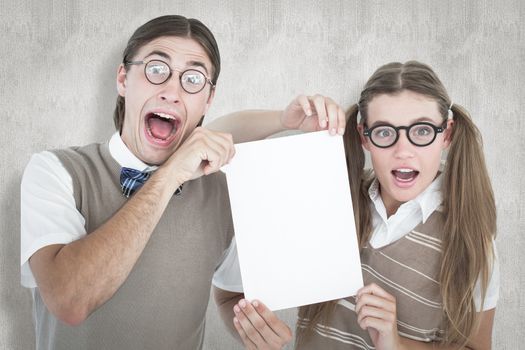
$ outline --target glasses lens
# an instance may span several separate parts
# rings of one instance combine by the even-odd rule
[[[409,136],[410,140],[414,143],[418,145],[426,145],[432,142],[435,136],[435,132],[434,128],[430,125],[426,124],[414,124],[410,127]]]
[[[393,127],[389,126],[377,126],[371,129],[370,137],[373,143],[381,147],[387,147],[393,144],[396,140],[397,136],[397,132]]]
[[[189,93],[196,93],[202,90],[206,83],[206,78],[203,73],[197,70],[186,70],[181,76],[180,81],[181,79],[181,84],[185,91]]]
[[[167,80],[170,76],[170,69],[168,65],[164,62],[160,61],[153,60],[153,61],[148,62],[145,68],[145,72],[146,76],[151,83],[156,84],[161,84]]]

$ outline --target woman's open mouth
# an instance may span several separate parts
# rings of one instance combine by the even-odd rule
[[[396,169],[391,171],[392,174],[397,182],[403,184],[409,184],[416,179],[419,174],[419,171],[413,169],[403,168],[399,168],[401,169]]]

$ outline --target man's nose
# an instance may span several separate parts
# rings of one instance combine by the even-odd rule
[[[159,93],[159,97],[160,99],[169,103],[180,103],[181,96],[184,92],[181,85],[177,74],[173,74],[173,75],[168,81],[161,85],[162,87]]]

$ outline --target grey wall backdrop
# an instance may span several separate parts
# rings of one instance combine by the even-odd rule
[[[324,2],[296,1],[246,2],[238,0],[201,2],[191,1],[84,1],[48,0],[30,2],[0,0],[0,82],[1,86],[0,213],[0,349],[34,349],[30,295],[19,284],[19,248],[20,202],[19,189],[22,172],[32,153],[46,149],[104,141],[113,133],[112,114],[116,93],[115,75],[126,40],[137,26],[154,17],[165,14],[179,14],[200,19],[212,29],[220,45],[223,67],[213,108],[208,118],[212,119],[228,112],[248,108],[282,108],[299,92],[330,95],[344,106],[354,103],[364,82],[378,66],[390,61],[420,60],[433,66],[444,82],[454,100],[470,110],[484,137],[485,152],[496,195],[499,217],[497,242],[501,264],[501,289],[494,330],[494,349],[521,349],[525,320],[525,276],[523,271],[525,242],[523,237],[525,216],[523,171],[525,135],[523,117],[525,94],[521,85],[525,70],[524,34],[525,3],[519,0],[499,1],[328,1]],[[240,347],[230,340],[217,317],[214,303],[210,303],[206,343],[206,349],[235,349]],[[280,313],[292,326],[294,319],[294,309]]]

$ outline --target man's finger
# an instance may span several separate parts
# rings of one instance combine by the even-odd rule
[[[307,96],[303,95],[299,95],[297,98],[297,101],[301,107],[304,112],[306,116],[311,116],[312,114],[311,106]]]
[[[273,331],[282,339],[286,342],[291,341],[292,333],[289,327],[261,302],[257,300],[253,300],[252,304],[258,313],[266,322]]]
[[[329,133],[334,136],[337,132],[338,114],[338,105],[334,103],[331,99],[327,98],[326,99],[327,104],[326,107],[328,119],[328,123]]]
[[[234,308],[235,315],[239,323],[247,337],[252,342],[256,345],[261,345],[265,343],[265,341],[261,335],[238,305],[235,305]]]
[[[316,95],[310,98],[315,108],[316,114],[317,112],[319,122],[319,126],[323,129],[326,129],[327,125],[327,118],[324,97],[320,95]]]
[[[201,128],[198,132],[197,140],[192,146],[199,149],[201,160],[206,161],[203,165],[203,170],[204,174],[208,175],[217,171],[224,165],[228,163],[236,152],[233,144],[233,140],[230,134],[222,133],[204,129]]]
[[[244,300],[240,300],[238,304],[240,305],[243,313],[249,320],[253,326],[262,337],[266,343],[271,344],[275,343],[279,341],[279,336],[271,329],[267,323],[255,309],[252,304]]]
[[[338,107],[338,129],[337,133],[340,135],[343,135],[346,127],[346,117],[345,113],[341,107],[339,105]]]
[[[248,338],[237,317],[234,317],[233,320],[234,327],[235,327],[242,341],[246,348],[251,350],[253,349],[257,349],[256,345]]]

